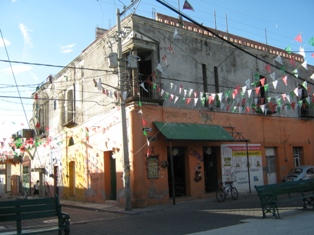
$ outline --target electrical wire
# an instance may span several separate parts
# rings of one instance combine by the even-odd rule
[[[10,61],[9,63],[12,74],[18,94],[19,94],[19,97],[22,107],[27,123],[28,123],[27,117],[23,102],[22,98],[21,98],[19,89],[17,83],[15,75],[13,69],[12,64]],[[10,59],[6,45],[5,41],[4,40],[3,34],[1,28],[0,30],[1,36],[5,50],[8,60],[9,62],[10,60]]]
[[[13,63],[29,65],[45,66],[48,67],[65,68],[75,69],[84,70],[95,71],[112,72],[111,70],[97,69],[82,67],[68,66],[70,65],[65,66],[61,65],[45,64],[41,63],[36,63],[20,61],[13,61],[9,59],[7,60],[0,59],[0,62],[6,62],[11,64]]]

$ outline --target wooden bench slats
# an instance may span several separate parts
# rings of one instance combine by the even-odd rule
[[[56,201],[55,198],[40,198],[38,199],[32,199],[22,200],[20,199],[14,200],[0,201],[0,207],[11,206],[22,205],[45,204],[50,204],[55,203],[56,205]]]
[[[1,230],[0,234],[37,234],[46,232],[57,231],[61,234],[61,230],[65,234],[69,234],[70,230],[70,217],[68,214],[61,212],[61,206],[58,195],[53,198],[46,198],[23,200],[16,200],[0,201],[0,222],[9,221],[16,221],[16,230],[12,231],[5,231]],[[43,218],[54,217],[58,216],[58,226],[49,227],[24,230],[22,228],[22,221],[25,220]]]
[[[45,205],[47,204],[43,205],[42,204],[40,205],[32,205],[34,206],[29,205],[20,207],[22,206],[3,207],[5,208],[1,207],[0,214],[1,215],[11,214],[18,213],[26,213],[30,211],[34,212],[39,211],[44,211],[42,210],[51,211],[56,211],[56,206],[55,204]]]

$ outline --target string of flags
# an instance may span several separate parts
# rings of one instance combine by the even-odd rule
[[[154,82],[155,76],[152,76],[152,81],[148,78],[145,82],[149,83],[155,90],[157,89],[161,96],[164,96],[164,99],[168,99],[172,102],[176,103],[180,99],[187,105],[194,99],[194,106],[196,106],[199,100],[205,105],[205,101],[212,105],[214,101],[219,103],[221,110],[226,104],[226,110],[229,111],[229,108],[233,106],[233,112],[238,106],[240,114],[244,108],[245,106],[248,114],[253,103],[253,110],[259,108],[266,113],[267,109],[271,109],[273,112],[276,107],[279,113],[280,109],[279,106],[288,109],[292,106],[293,110],[296,106],[295,102],[289,103],[282,105],[282,101],[290,101],[293,96],[297,96],[299,98],[297,103],[301,108],[314,102],[314,93],[311,99],[310,95],[304,100],[301,96],[302,88],[297,87],[292,91],[287,94],[282,94],[282,97],[277,96],[273,97],[267,97],[268,102],[267,104],[259,105],[258,104],[258,98],[254,98],[254,104],[252,101],[251,95],[252,91],[255,91],[257,97],[262,86],[266,92],[268,89],[271,83],[276,91],[278,82],[278,81],[282,81],[287,87],[288,83],[288,78],[284,64],[280,55],[278,55],[274,60],[281,65],[280,71],[284,74],[280,79],[276,79],[276,74],[271,69],[270,63],[265,66],[265,70],[269,73],[269,77],[273,80],[270,84],[265,84],[266,78],[259,79],[259,74],[256,74],[254,83],[250,84],[250,79],[245,82],[246,86],[241,87],[241,91],[238,86],[238,88],[217,94],[213,93],[212,94],[194,91],[192,88],[184,89],[182,84],[178,85],[170,82],[170,91],[166,91],[157,86],[157,83]],[[164,73],[164,68],[169,66],[167,59],[167,52],[161,57],[166,67],[163,67],[160,62],[156,68],[160,73]],[[301,66],[308,71],[307,64],[306,60],[291,72],[298,79],[298,70]],[[302,86],[307,92],[311,92],[310,87],[307,86],[307,82],[303,81]],[[175,54],[171,41],[167,49],[171,52],[171,56]],[[233,100],[236,98],[236,94],[240,94],[241,102],[239,102],[238,97],[236,102]],[[293,57],[288,61],[295,67],[295,63]],[[295,40],[298,41],[302,41],[302,36],[298,35]],[[314,44],[314,38],[308,41],[310,45]],[[314,80],[314,73],[308,78]],[[248,97],[244,98],[245,93],[247,90]],[[256,86],[250,90],[250,85]],[[174,31],[174,35],[178,36],[178,33]],[[272,103],[274,98],[277,104]],[[261,84],[261,86],[257,86],[257,82]],[[304,47],[300,50],[304,52]],[[144,83],[140,85],[144,88]],[[230,105],[230,101],[234,102]],[[266,103],[264,101],[259,103]],[[224,95],[225,99],[222,99]]]
[[[259,103],[265,103],[264,101],[260,102],[257,97],[253,98],[252,93],[259,95],[261,88],[266,92],[271,84],[276,91],[279,82],[283,82],[286,87],[291,79],[285,73],[285,67],[280,54],[273,60],[283,66],[280,69],[283,75],[276,79],[276,72],[272,70],[272,66],[269,64],[265,65],[265,70],[270,74],[266,75],[271,78],[271,83],[266,83],[266,78],[260,78],[259,72],[254,75],[255,82],[251,83],[251,79],[247,79],[244,86],[239,85],[233,89],[224,92],[216,93],[206,93],[195,90],[193,88],[185,87],[182,84],[170,82],[169,86],[170,90],[167,91],[158,86],[158,78],[157,73],[163,73],[169,65],[168,59],[176,55],[172,41],[166,48],[166,53],[161,57],[165,65],[158,64],[155,71],[144,81],[138,85],[146,92],[149,92],[145,86],[147,82],[153,89],[158,91],[161,96],[166,100],[176,103],[181,99],[181,104],[185,103],[188,106],[191,102],[195,106],[200,102],[204,106],[206,102],[210,105],[219,105],[221,110],[235,112],[237,108],[240,115],[245,110],[248,115],[252,110],[255,112],[259,109],[266,114],[268,110],[274,112],[276,109],[279,113],[281,109],[289,110],[290,108],[295,109],[297,106],[302,107],[310,105],[314,105],[314,93],[302,100],[302,90],[305,89],[310,94],[311,90],[306,81],[302,82],[301,86],[297,86],[293,90],[274,97],[266,97],[268,103],[260,105]],[[22,151],[30,150],[36,146],[42,145],[46,147],[54,148],[58,145],[63,145],[64,138],[55,139],[50,136],[45,139],[40,140],[36,139],[31,139],[27,141],[15,140],[14,144],[2,145],[0,149],[0,160],[6,158],[11,158],[18,155],[18,151],[13,151],[18,148]],[[95,87],[104,94],[112,98],[118,98],[118,92],[104,88],[101,83],[101,79],[94,80]],[[140,109],[138,113],[142,115],[143,134],[147,139],[147,156],[150,156],[150,144],[145,127],[147,123],[144,119],[141,100],[139,100],[139,105]],[[305,61],[292,71],[293,76],[298,78],[298,70],[301,66],[308,71],[306,56],[304,46],[300,46],[299,54],[303,56]],[[89,141],[90,131],[96,132],[96,129],[86,127],[85,130],[81,130],[85,137],[85,141]],[[182,9],[190,10],[194,10],[190,3],[186,0]],[[293,40],[299,43],[303,43],[302,35],[298,34]],[[181,39],[176,27],[172,39]],[[290,54],[292,53],[292,46],[288,45],[284,50]],[[314,36],[306,42],[314,47]],[[289,61],[291,65],[296,66],[292,57]],[[37,117],[38,111],[38,104],[36,103],[36,108],[35,117]],[[37,92],[34,96],[35,102],[39,99]],[[314,72],[309,78],[314,81]],[[36,122],[36,128],[40,128],[40,123]],[[48,78],[51,84],[53,81],[53,77]],[[297,101],[293,101],[294,97],[298,97]],[[314,58],[314,53],[310,56]]]

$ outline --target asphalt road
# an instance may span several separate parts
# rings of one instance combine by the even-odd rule
[[[121,234],[148,235],[161,234],[165,235],[188,234],[204,231],[240,224],[242,220],[262,217],[259,200],[256,194],[249,194],[245,195],[239,195],[239,199],[235,201],[229,198],[223,203],[219,203],[213,198],[178,202],[173,206],[170,201],[169,205],[161,205],[142,210],[138,210],[137,213],[129,214],[100,211],[93,209],[85,209],[63,206],[63,211],[69,213],[71,217],[71,234],[77,235],[96,234]],[[57,221],[54,219],[46,219],[41,221],[29,221],[27,226],[35,226],[42,223],[47,224],[52,224]],[[283,204],[279,211],[281,212],[292,210],[298,206],[299,208],[303,207],[301,203],[293,204],[285,208]]]

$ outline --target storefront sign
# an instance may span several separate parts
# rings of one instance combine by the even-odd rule
[[[158,171],[158,157],[156,156],[151,156],[147,158],[147,164],[148,178],[151,179],[155,179],[159,178]]]
[[[222,178],[222,182],[229,181],[234,181],[234,185],[238,190],[240,192],[250,192],[249,184],[251,187],[251,191],[254,190],[254,185],[263,185],[262,157],[261,150],[261,145],[257,144],[222,144],[221,147]]]

